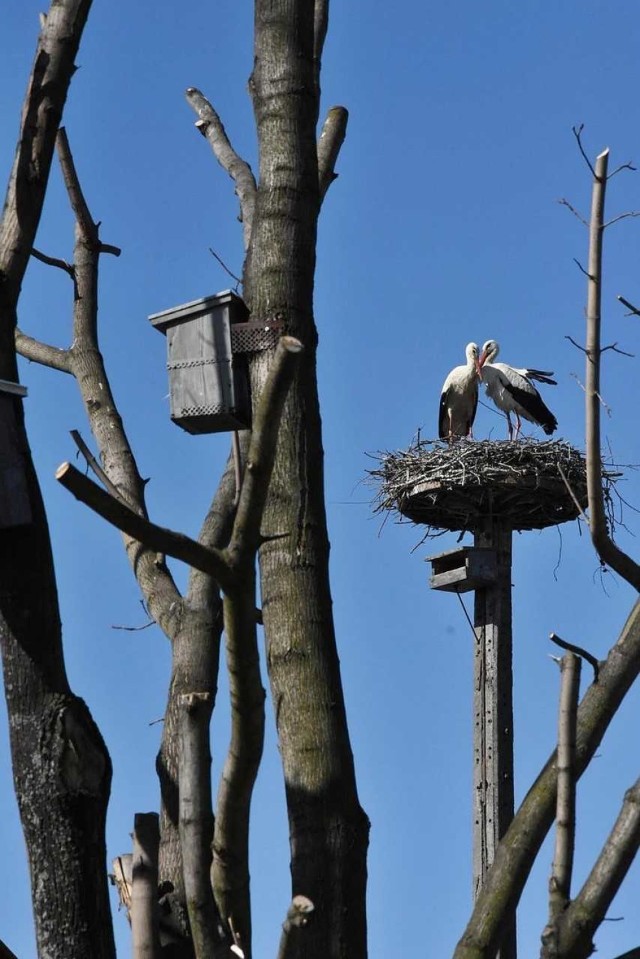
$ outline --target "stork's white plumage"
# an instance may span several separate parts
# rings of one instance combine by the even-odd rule
[[[479,362],[487,394],[506,415],[508,426],[508,439],[514,439],[514,431],[510,416],[513,411],[516,417],[515,439],[521,431],[521,417],[540,426],[548,436],[557,428],[557,420],[544,403],[532,380],[552,385],[556,385],[551,372],[525,368],[521,369],[499,362],[494,362],[499,352],[499,345],[494,339],[484,343]]]
[[[472,435],[472,427],[476,413],[478,398],[478,379],[480,375],[478,344],[469,343],[465,350],[467,361],[466,365],[456,366],[445,379],[442,389],[439,412],[439,436],[443,439],[447,439],[450,443],[459,438]]]

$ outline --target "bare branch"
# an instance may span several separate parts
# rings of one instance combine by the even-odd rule
[[[78,225],[86,241],[98,243],[98,228],[91,215],[82,191],[71,152],[65,128],[61,127],[58,132],[56,142],[58,157],[70,202]]]
[[[316,78],[319,79],[319,74],[321,61],[328,24],[328,0],[315,0],[314,11],[314,58],[316,65]]]
[[[266,500],[275,453],[280,421],[286,397],[303,347],[299,340],[290,336],[283,336],[280,340],[256,410],[240,499],[228,550],[231,563],[238,568],[253,559],[260,544],[260,525]]]
[[[585,649],[581,647],[563,640],[556,634],[552,632],[549,637],[552,642],[560,647],[581,657],[591,665],[594,673],[594,683],[597,683],[600,669],[600,661]]]
[[[10,311],[15,310],[23,278],[34,243],[48,181],[55,140],[69,85],[75,69],[74,61],[91,5],[91,0],[69,0],[69,2],[52,4],[40,35],[23,109],[17,149],[6,196],[0,229],[0,273],[4,274],[3,303]],[[11,378],[4,369],[0,369],[0,376]],[[18,195],[21,199],[18,215]]]
[[[335,166],[341,147],[345,139],[348,119],[348,112],[344,107],[335,106],[328,111],[318,143],[318,165],[320,200],[322,202],[330,185],[337,177]]]
[[[47,265],[63,270],[74,279],[75,273],[73,265],[61,259],[49,256],[39,251],[35,248],[32,248],[31,254],[33,258]]]
[[[158,852],[160,839],[158,817],[156,813],[137,813],[134,818],[132,869],[131,922],[133,959],[159,959],[161,953],[160,948],[158,912]]]
[[[581,664],[580,657],[569,651],[561,660],[561,685],[558,727],[556,825],[555,849],[549,888],[549,934],[555,938],[558,921],[570,901],[571,882],[575,842],[576,810],[575,740]]]
[[[630,312],[631,314],[640,315],[640,310],[634,306],[626,299],[620,295],[618,295],[617,298]]]
[[[277,959],[284,959],[288,953],[288,944],[290,936],[294,931],[301,930],[308,924],[309,919],[315,908],[313,903],[306,896],[300,895],[296,895],[293,899],[288,910],[284,924]]]
[[[217,113],[211,104],[197,88],[189,87],[186,91],[186,100],[199,117],[196,126],[209,143],[217,160],[235,182],[237,194],[240,202],[241,216],[243,227],[245,251],[248,247],[251,233],[257,188],[254,176],[248,163],[239,157],[231,145],[223,125]]]
[[[607,179],[609,180],[611,179],[620,172],[624,170],[629,170],[635,172],[637,168],[629,162],[628,162],[619,166],[610,173],[608,175]]]
[[[590,277],[589,273],[584,268],[581,263],[576,259],[578,258],[573,258],[574,261],[580,270],[585,276]]]
[[[610,350],[619,354],[630,358],[634,358],[635,354],[630,353],[622,350],[618,348],[617,343],[613,343],[606,346],[601,347],[601,353],[603,353]]]
[[[573,345],[584,353],[586,354],[587,353],[586,349],[574,340],[571,336],[565,334],[565,338],[570,341]]]
[[[577,142],[581,154],[584,160],[592,174],[595,178],[595,171],[588,156],[585,151],[582,144],[581,135],[584,128],[584,124],[580,124],[578,127],[574,126],[572,130]]]
[[[42,342],[23,333],[17,326],[14,335],[16,351],[28,360],[65,373],[71,373],[70,355],[68,350],[61,349]]]
[[[587,317],[586,408],[586,465],[590,526],[592,541],[601,560],[612,568],[636,589],[640,591],[640,566],[623,551],[619,549],[610,537],[607,525],[602,484],[602,469],[600,447],[600,355],[602,249],[605,197],[609,151],[605,150],[597,157],[593,183],[590,228],[587,305],[586,313]]]
[[[264,738],[264,708],[265,694],[261,679],[257,637],[257,624],[255,608],[255,574],[253,562],[245,573],[243,587],[224,598],[224,628],[231,709],[231,738],[218,790],[213,851],[212,880],[215,898],[221,916],[228,920],[234,931],[235,940],[247,959],[251,957],[251,914],[249,890],[249,819],[251,798],[262,755]]]
[[[572,205],[566,198],[562,198],[557,201],[560,205],[566,206],[580,221],[584,225],[588,227],[588,222]]]
[[[629,211],[615,217],[603,224],[603,230],[618,222],[627,218],[634,218],[640,216],[640,211]]]
[[[575,959],[585,959],[593,953],[592,937],[603,920],[610,905],[634,859],[640,843],[640,778],[626,793],[620,813],[592,870],[579,893],[569,905],[561,920],[559,940],[559,956]]]
[[[120,500],[116,499],[79,471],[69,463],[64,463],[56,470],[55,478],[78,499],[111,524],[155,552],[161,552],[189,564],[214,577],[223,590],[233,589],[234,580],[224,556],[220,551],[206,548],[183,534],[158,526],[133,511]]]
[[[210,883],[211,845],[213,837],[213,817],[211,795],[211,759],[209,741],[209,725],[212,708],[212,698],[210,692],[193,692],[181,696],[179,771],[179,828],[183,859],[183,867],[186,899],[195,955],[196,959],[221,959],[229,953],[218,927],[218,919]]]

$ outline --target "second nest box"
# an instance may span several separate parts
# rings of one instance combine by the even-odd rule
[[[282,323],[276,322],[248,322],[249,312],[243,300],[229,289],[218,294],[190,302],[149,316],[152,325],[167,336],[167,344],[171,419],[189,433],[196,434],[241,430],[251,426],[251,405],[246,353],[275,346]]]

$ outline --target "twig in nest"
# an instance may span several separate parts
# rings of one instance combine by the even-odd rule
[[[558,470],[562,479],[582,518],[588,523],[588,520],[581,506],[579,501],[574,492],[560,464],[558,464]]]

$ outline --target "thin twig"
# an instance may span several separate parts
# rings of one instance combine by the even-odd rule
[[[585,269],[582,265],[577,258],[573,258],[573,260],[576,264],[583,274],[589,278],[591,278],[590,275]]]
[[[242,287],[242,280],[233,273],[226,265],[219,255],[209,246],[209,251],[213,257],[217,260],[222,267],[229,276],[236,281],[236,293],[238,288]]]
[[[587,354],[587,350],[573,339],[570,335],[565,335],[565,338],[570,341],[573,345],[584,353]]]
[[[560,205],[566,206],[574,216],[579,219],[582,224],[588,227],[588,222],[572,205],[566,198],[562,198],[557,201]]]
[[[611,179],[620,172],[627,169],[634,172],[638,169],[629,162],[628,162],[619,166],[612,172],[607,176],[607,180]]]
[[[601,353],[603,353],[610,350],[619,354],[633,359],[635,355],[628,352],[622,350],[618,348],[617,343],[613,343],[606,346],[601,347]]]
[[[556,634],[552,632],[549,637],[551,641],[560,647],[570,652],[572,652],[582,657],[592,666],[594,673],[594,683],[598,683],[600,664],[597,658],[581,647],[567,642],[563,640]]]
[[[615,217],[608,221],[604,223],[602,228],[605,229],[621,220],[628,218],[634,218],[640,216],[640,211],[629,211]]]
[[[577,142],[580,151],[589,169],[594,177],[596,176],[595,171],[588,156],[587,155],[583,147],[581,139],[582,130],[584,129],[584,124],[580,124],[578,127],[574,126],[572,130]]]

